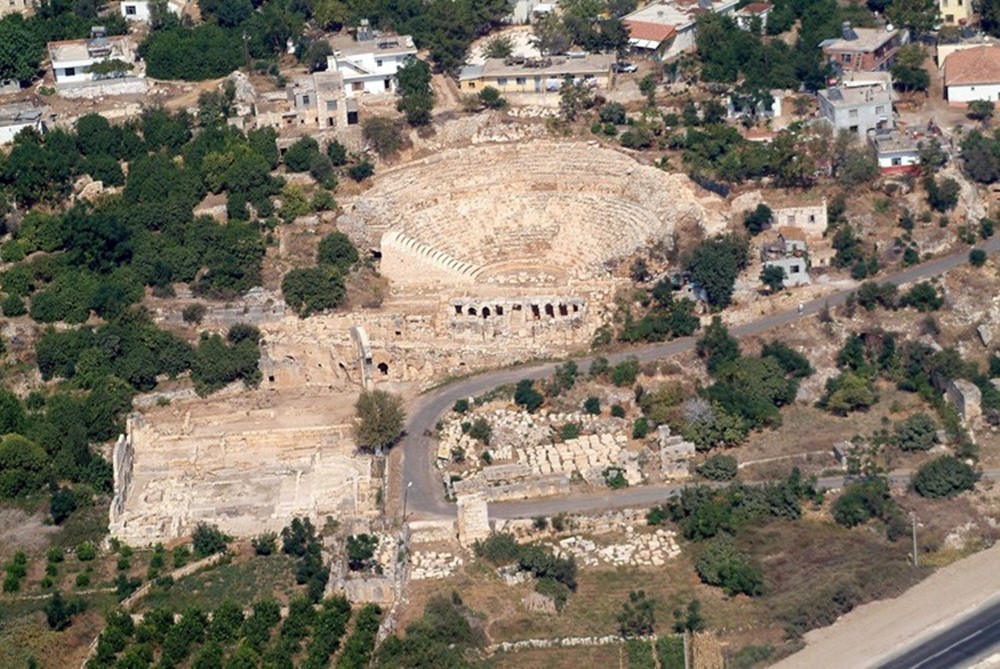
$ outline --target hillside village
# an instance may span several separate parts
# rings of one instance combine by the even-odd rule
[[[551,0],[13,0],[0,6],[0,480],[0,667],[618,667],[655,668],[905,666],[916,655],[942,667],[989,658],[990,639],[945,644],[936,634],[995,602],[989,586],[1000,514],[1000,305],[996,233],[1000,176],[1000,4],[995,0]]]

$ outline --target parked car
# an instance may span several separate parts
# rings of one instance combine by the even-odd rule
[[[624,61],[618,61],[612,65],[612,70],[617,73],[633,73],[638,71],[638,66],[632,62]]]

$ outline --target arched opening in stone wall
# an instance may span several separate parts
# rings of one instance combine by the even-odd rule
[[[534,304],[531,307],[532,316],[534,320],[540,320],[540,310],[538,305]]]
[[[482,316],[484,319],[488,318],[491,314],[489,307],[484,307],[482,310]]]
[[[550,317],[554,317],[554,308],[552,304],[546,304],[545,307],[545,312],[546,316]]]
[[[560,316],[567,316],[568,314],[568,307],[566,304],[560,303],[559,306],[559,312]]]
[[[466,313],[470,316],[475,316],[477,315],[477,311],[475,307],[469,307]]]
[[[504,312],[503,306],[497,305],[495,308],[496,314],[497,316],[501,316],[505,313]]]

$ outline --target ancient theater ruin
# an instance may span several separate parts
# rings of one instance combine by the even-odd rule
[[[687,177],[639,164],[626,154],[584,143],[534,142],[456,148],[381,173],[375,186],[350,206],[337,222],[359,245],[378,259],[379,270],[389,281],[390,295],[379,311],[328,315],[299,320],[292,316],[269,326],[265,377],[273,387],[325,384],[358,378],[356,346],[350,335],[351,326],[362,325],[370,339],[375,380],[432,383],[443,377],[569,351],[588,345],[596,328],[609,320],[614,293],[628,282],[611,274],[610,264],[655,241],[670,246],[679,227],[715,230],[724,225],[720,200],[697,190]]]
[[[130,421],[130,431],[116,449],[116,495],[111,514],[112,535],[139,544],[188,534],[198,522],[211,522],[237,537],[280,528],[293,516],[359,518],[377,515],[375,500],[384,481],[367,456],[357,454],[350,435],[354,399],[363,388],[382,387],[409,397],[449,376],[587,348],[596,328],[609,321],[615,293],[629,281],[612,273],[613,264],[652,242],[671,245],[679,229],[713,231],[724,225],[722,201],[698,189],[685,177],[640,164],[624,153],[581,142],[532,141],[515,144],[489,144],[449,150],[380,172],[373,187],[352,201],[344,198],[337,224],[375,264],[389,285],[382,307],[299,318],[274,297],[262,310],[251,304],[206,315],[207,327],[229,325],[233,318],[248,319],[263,331],[260,389],[232,389],[209,398],[171,397],[169,406],[149,405]]]

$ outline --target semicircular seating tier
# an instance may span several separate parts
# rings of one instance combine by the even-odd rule
[[[475,284],[556,286],[608,278],[608,263],[656,241],[672,246],[674,229],[682,222],[702,223],[708,218],[718,218],[715,196],[701,195],[687,177],[639,164],[626,154],[586,144],[542,141],[510,145],[493,145],[447,151],[381,174],[377,184],[356,203],[355,212],[380,242],[381,272],[398,287]]]

